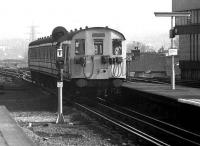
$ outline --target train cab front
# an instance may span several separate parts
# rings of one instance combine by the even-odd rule
[[[100,88],[104,89],[113,88],[117,88],[121,86],[123,81],[126,77],[126,60],[125,39],[123,35],[119,32],[115,30],[105,27],[100,27],[96,28],[90,28],[82,30],[75,35],[72,40],[72,45],[74,52],[73,52],[71,64],[72,64],[71,70],[72,78],[77,86],[81,88],[87,88],[85,87],[94,88]]]

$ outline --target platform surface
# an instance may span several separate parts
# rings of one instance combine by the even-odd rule
[[[35,146],[31,140],[27,137],[23,131],[12,118],[9,113],[5,106],[0,106],[0,146]]]
[[[162,96],[169,98],[171,98],[178,101],[179,102],[195,105],[200,107],[200,89],[196,88],[187,87],[181,86],[176,85],[175,90],[172,90],[170,84],[159,84],[155,83],[137,82],[124,82],[123,85],[123,87],[125,87],[129,88],[143,92],[149,93]]]

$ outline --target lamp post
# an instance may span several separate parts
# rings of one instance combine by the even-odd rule
[[[176,17],[186,17],[190,16],[190,13],[188,12],[154,12],[155,16],[158,17],[171,17],[171,30],[173,30],[173,18]],[[172,68],[171,79],[171,87],[173,91],[175,88],[175,76],[174,61],[174,54],[170,55],[172,56],[172,61],[171,68],[172,66],[171,70]],[[173,37],[170,36],[171,40],[171,49],[173,49]]]

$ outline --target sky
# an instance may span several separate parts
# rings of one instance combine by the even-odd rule
[[[163,33],[168,33],[170,26],[170,18],[160,18],[154,16],[154,12],[171,12],[172,8],[172,0],[1,0],[0,5],[0,39],[21,38],[28,39],[30,31],[30,26],[34,25],[36,30],[36,36],[41,37],[50,35],[53,29],[57,26],[64,26],[68,31],[72,29],[88,26],[90,27],[107,26],[117,30],[124,34],[127,40],[129,41],[147,36],[160,34]]]

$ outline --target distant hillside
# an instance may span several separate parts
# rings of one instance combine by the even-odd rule
[[[28,40],[20,39],[3,39],[1,40],[0,41],[0,60],[9,59],[25,59],[27,58],[27,54],[28,44],[29,43]]]
[[[131,39],[134,41],[142,42],[144,44],[148,46],[152,46],[150,47],[152,48],[156,51],[157,51],[163,46],[164,48],[168,48],[170,47],[170,43],[169,34],[167,33],[163,33],[165,34],[154,34],[143,36],[136,36],[133,38]]]

